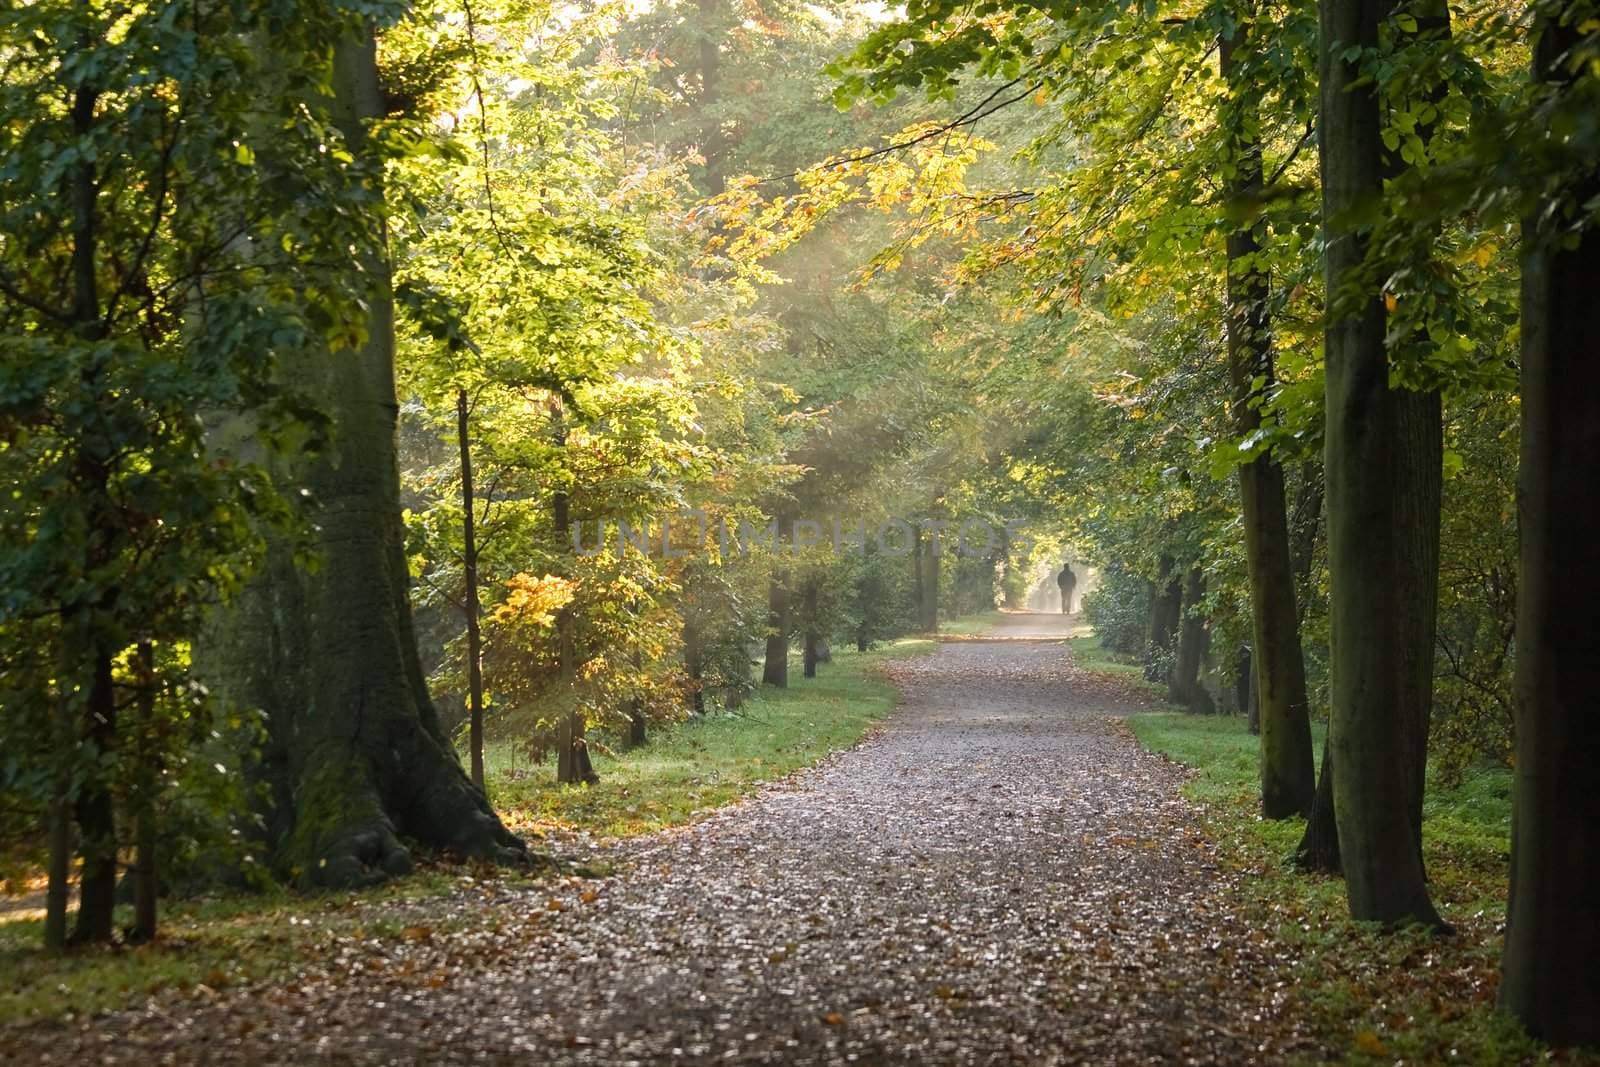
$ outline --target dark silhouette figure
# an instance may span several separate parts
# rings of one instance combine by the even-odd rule
[[[1076,581],[1076,577],[1069,564],[1065,564],[1057,578],[1057,582],[1061,595],[1061,610],[1063,614],[1070,614],[1072,610],[1072,604]]]

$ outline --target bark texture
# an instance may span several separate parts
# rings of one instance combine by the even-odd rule
[[[1307,824],[1294,856],[1295,865],[1300,871],[1339,874],[1342,870],[1333,788],[1334,778],[1331,745],[1325,743],[1320,774]]]
[[[1176,656],[1168,687],[1169,700],[1192,711],[1215,712],[1214,702],[1199,684],[1199,669],[1210,638],[1206,620],[1200,609],[1205,593],[1206,583],[1200,567],[1192,567],[1184,580],[1183,598]]]
[[[1500,1002],[1535,1035],[1556,1045],[1600,1044],[1600,793],[1594,786],[1600,765],[1600,720],[1594,704],[1600,689],[1600,497],[1593,482],[1600,463],[1600,230],[1585,229],[1575,247],[1555,249],[1531,218],[1525,226],[1522,292],[1522,427],[1518,498],[1521,547],[1515,674],[1516,772],[1513,812],[1511,890]],[[1576,28],[1550,20],[1543,25],[1534,55],[1537,77],[1564,84],[1572,77],[1559,59],[1580,43]],[[1592,169],[1571,193],[1578,205],[1600,193],[1600,170]]]
[[[1252,722],[1260,736],[1262,813],[1269,819],[1308,814],[1315,790],[1308,699],[1296,601],[1283,467],[1269,451],[1240,466],[1239,474],[1251,608],[1253,680]],[[1227,350],[1236,430],[1243,438],[1261,427],[1260,401],[1275,380],[1270,324],[1270,283],[1260,258],[1262,227],[1252,216],[1227,235]],[[1243,212],[1263,197],[1262,151],[1258,136],[1260,103],[1256,81],[1241,72],[1240,50],[1247,44],[1248,25],[1242,24],[1221,41],[1221,64],[1229,95],[1223,120],[1235,169],[1227,191],[1230,200]]]
[[[714,197],[726,189],[725,170],[728,139],[723,131],[719,105],[721,98],[721,63],[720,46],[724,28],[722,24],[726,17],[725,0],[697,0],[700,19],[700,107],[704,120],[701,138],[707,191]]]
[[[107,784],[96,775],[81,790],[73,808],[80,833],[79,851],[81,858],[79,904],[71,939],[72,943],[111,942],[114,938],[114,913],[117,879],[117,846],[113,799]],[[117,711],[111,658],[101,649],[93,657],[93,675],[86,710],[83,741],[93,753],[110,753],[115,744]]]
[[[1401,647],[1403,704],[1412,711],[1399,742],[1408,761],[1410,793],[1407,804],[1411,824],[1418,830],[1415,845],[1421,862],[1421,825],[1426,776],[1427,744],[1433,700],[1442,496],[1443,418],[1441,393],[1437,388],[1418,391],[1401,390],[1394,396],[1402,453],[1406,460],[1394,472],[1400,515],[1399,533],[1406,539],[1404,552],[1414,564],[1401,576],[1405,584],[1396,590],[1404,631],[1415,636],[1417,644]],[[1450,12],[1445,0],[1422,0],[1405,6],[1414,12],[1416,28],[1413,33],[1396,26],[1397,47],[1410,48],[1450,37]],[[1390,347],[1390,363],[1424,363],[1434,348],[1425,338]],[[1385,152],[1385,176],[1393,180],[1423,161],[1409,163],[1396,152]],[[1437,107],[1442,106],[1449,87],[1437,76],[1423,89],[1423,99]],[[1438,120],[1416,124],[1416,136],[1431,150]],[[1431,245],[1418,251],[1426,267],[1433,253]],[[1391,0],[1391,10],[1402,6]]]
[[[141,741],[141,749],[136,758],[137,772],[133,817],[136,858],[132,872],[134,905],[134,920],[128,935],[129,942],[142,943],[154,940],[158,931],[158,854],[155,800],[159,787],[159,766]],[[136,701],[139,719],[138,736],[142,739],[150,738],[155,728],[157,693],[153,644],[146,639],[137,644],[135,664],[138,674],[138,691]]]
[[[315,497],[319,566],[311,573],[297,565],[287,545],[273,547],[266,571],[218,627],[211,658],[220,687],[238,704],[263,708],[269,715],[270,741],[258,768],[271,790],[268,827],[280,866],[304,883],[331,886],[365,885],[408,870],[412,859],[402,837],[465,855],[525,862],[527,850],[503,825],[465,773],[442,729],[418,659],[409,600],[395,445],[394,338],[387,263],[376,260],[363,265],[372,286],[368,342],[358,352],[309,353],[294,370],[327,405],[337,433],[334,448],[286,473]],[[349,142],[360,152],[363,120],[381,113],[374,43],[369,33],[363,40],[337,46],[334,78],[338,120]]]
[[[481,636],[474,479],[470,437],[470,402],[467,390],[463,388],[457,393],[457,429],[463,512],[462,524],[463,544],[463,613],[465,617],[467,647],[470,766],[472,782],[480,789],[484,789],[484,699],[481,666],[482,641]]]
[[[1381,0],[1323,0],[1320,33],[1321,115],[1319,123],[1327,291],[1335,308],[1326,331],[1326,474],[1332,598],[1332,723],[1329,741],[1338,770],[1333,785],[1341,853],[1352,917],[1393,925],[1415,922],[1443,926],[1429,896],[1420,857],[1420,821],[1413,815],[1415,747],[1419,733],[1425,744],[1427,709],[1415,706],[1414,672],[1419,658],[1431,654],[1431,634],[1418,625],[1419,612],[1397,601],[1420,586],[1417,524],[1422,507],[1409,499],[1422,476],[1415,472],[1434,457],[1416,433],[1405,399],[1390,387],[1383,304],[1373,282],[1362,279],[1368,239],[1352,220],[1373,208],[1382,192],[1383,164],[1379,104],[1374,86],[1360,81],[1358,63],[1343,58],[1349,48],[1375,48],[1384,7]]]
[[[775,573],[769,584],[768,607],[768,622],[762,682],[779,688],[786,688],[789,647],[789,631],[790,627],[787,582],[787,574]]]

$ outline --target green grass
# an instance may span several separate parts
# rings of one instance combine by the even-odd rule
[[[300,963],[325,956],[330,936],[388,939],[403,937],[404,924],[389,913],[396,908],[440,898],[457,884],[457,875],[432,870],[364,893],[293,894],[283,890],[265,893],[229,893],[175,903],[162,909],[160,938],[149,946],[90,948],[57,955],[42,950],[42,919],[28,912],[0,924],[0,1026],[43,1020],[79,1017],[130,1006],[148,994],[167,988],[220,987],[241,982],[290,975]]]
[[[997,609],[992,609],[941,622],[939,628],[940,633],[955,636],[986,636],[994,632],[1003,618],[1003,613]]]
[[[1102,647],[1099,635],[1092,634],[1071,638],[1069,642],[1074,663],[1081,668],[1097,673],[1113,676],[1130,682],[1142,689],[1165,699],[1166,687],[1149,682],[1144,675],[1144,666],[1136,657]]]
[[[644,833],[689,822],[711,810],[743,798],[763,783],[789,776],[832,752],[853,745],[894,706],[895,691],[880,671],[887,661],[932,651],[932,640],[904,640],[864,654],[849,649],[837,650],[815,679],[804,679],[792,664],[788,690],[762,689],[737,712],[715,713],[656,731],[644,749],[594,757],[598,785],[558,786],[552,762],[515,768],[511,745],[502,741],[485,750],[491,799],[515,830],[541,832],[586,831],[606,838]]]
[[[1144,746],[1196,769],[1185,793],[1202,805],[1207,825],[1229,867],[1243,872],[1248,919],[1295,950],[1287,1011],[1308,1020],[1323,1039],[1344,1050],[1346,1063],[1436,1062],[1505,1063],[1535,1060],[1544,1051],[1493,1005],[1508,877],[1510,773],[1502,769],[1480,769],[1450,790],[1431,785],[1425,806],[1424,847],[1433,899],[1458,934],[1443,939],[1414,931],[1387,934],[1349,919],[1341,879],[1298,874],[1287,862],[1303,830],[1303,821],[1269,822],[1258,817],[1257,746],[1242,717],[1152,713],[1129,717],[1127,726]]]

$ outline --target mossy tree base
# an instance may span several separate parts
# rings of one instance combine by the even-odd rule
[[[367,342],[358,352],[309,351],[284,370],[322,402],[333,426],[333,448],[299,460],[279,462],[279,483],[308,491],[314,504],[316,568],[298,567],[288,546],[274,546],[265,571],[219,624],[207,671],[232,706],[262,708],[268,713],[269,741],[255,772],[267,787],[266,827],[278,868],[302,884],[336,887],[367,885],[411,870],[409,841],[468,857],[526,864],[531,857],[521,841],[509,833],[464,771],[440,724],[420,666],[409,599],[395,439],[394,330],[388,264],[375,254],[359,267],[372,284]],[[383,114],[372,34],[335,48],[334,115],[355,153],[363,151],[366,120]]]

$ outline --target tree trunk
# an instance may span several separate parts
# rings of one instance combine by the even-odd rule
[[[1269,451],[1240,466],[1239,473],[1251,607],[1255,724],[1259,727],[1262,811],[1271,820],[1309,813],[1315,786],[1307,690],[1296,603],[1283,469]],[[1254,220],[1232,228],[1227,237],[1227,346],[1236,431],[1244,438],[1261,427],[1260,403],[1275,379],[1269,314],[1270,287],[1265,267],[1259,262],[1264,225]],[[1221,41],[1221,66],[1230,92],[1223,119],[1235,168],[1227,190],[1228,200],[1243,206],[1259,203],[1263,193],[1262,154],[1258,136],[1260,108],[1258,81],[1242,71],[1239,50],[1247,44],[1248,25],[1241,24]]]
[[[81,831],[79,906],[71,939],[73,943],[109,942],[114,939],[114,913],[117,879],[117,844],[113,802],[109,782],[104,780],[105,770],[90,771],[75,803],[76,820]],[[83,743],[87,756],[97,762],[115,747],[117,711],[110,653],[97,649],[93,663],[93,679],[86,710]]]
[[[1269,820],[1308,814],[1315,790],[1315,771],[1303,653],[1287,527],[1283,470],[1276,461],[1263,455],[1240,469],[1252,615],[1253,695],[1259,715],[1262,813]]]
[[[1600,553],[1600,497],[1593,484],[1600,465],[1600,229],[1590,225],[1571,247],[1561,247],[1539,227],[1537,213],[1525,223],[1522,289],[1522,421],[1518,503],[1521,545],[1515,673],[1516,774],[1513,810],[1511,891],[1499,1002],[1536,1036],[1557,1046],[1600,1044],[1600,792],[1595,787],[1595,768],[1600,765],[1600,719],[1593,706],[1600,689]],[[1549,11],[1540,26],[1535,53],[1536,78],[1566,86],[1576,75],[1560,57],[1582,54],[1582,33],[1568,3],[1564,22]],[[1590,172],[1569,192],[1569,203],[1582,205],[1600,194],[1600,173]]]
[[[786,572],[776,571],[769,582],[769,595],[768,630],[762,680],[764,684],[786,689],[789,646],[789,616]]]
[[[1408,712],[1398,739],[1406,757],[1407,813],[1410,827],[1414,828],[1413,846],[1426,879],[1421,834],[1426,777],[1428,740],[1434,689],[1442,497],[1443,431],[1441,396],[1438,391],[1420,392],[1405,390],[1394,393],[1401,446],[1405,460],[1392,473],[1405,559],[1410,562],[1398,576],[1395,592],[1399,626],[1409,639],[1397,651],[1400,661],[1398,705]]]
[[[683,651],[685,670],[690,682],[691,710],[695,716],[703,716],[705,712],[704,679],[704,653],[702,647],[699,626],[685,618],[683,626]]]
[[[647,726],[644,699],[636,693],[630,701],[629,714],[629,730],[628,743],[630,748],[642,747],[647,741]],[[631,664],[634,671],[636,682],[643,677],[642,668],[643,659],[641,650],[635,646],[631,654]],[[638,608],[634,608],[637,617]]]
[[[373,255],[361,272],[372,282],[368,339],[359,352],[308,352],[291,371],[324,401],[336,429],[334,448],[289,472],[292,481],[310,491],[317,505],[316,547],[322,566],[313,574],[298,568],[288,545],[274,545],[266,571],[225,619],[214,643],[218,680],[237,704],[266,710],[272,735],[258,769],[272,789],[269,825],[278,864],[305,883],[329,886],[365,885],[411,869],[411,857],[400,837],[471,856],[527,862],[525,845],[507,832],[459,763],[430,699],[418,657],[409,600],[395,443],[394,338],[388,262]],[[383,114],[371,33],[335,48],[335,115],[353,151],[362,152],[364,120]]]
[[[1252,651],[1248,645],[1241,645],[1237,652],[1234,665],[1234,704],[1239,712],[1246,714],[1249,733],[1256,736],[1259,732],[1259,711],[1255,696],[1256,686],[1253,679],[1254,668]]]
[[[71,809],[71,777],[68,763],[73,747],[74,732],[67,680],[70,674],[64,670],[57,682],[56,706],[53,710],[53,745],[58,766],[55,770],[49,814],[48,834],[49,846],[44,943],[48,950],[59,951],[66,947],[73,828]]]
[[[1337,823],[1334,804],[1332,745],[1324,744],[1321,772],[1304,833],[1295,853],[1295,865],[1301,872],[1339,874],[1342,870]]]
[[[1204,597],[1206,585],[1203,571],[1198,566],[1191,568],[1185,580],[1176,658],[1168,686],[1168,701],[1193,710],[1211,710],[1209,697],[1202,692],[1198,682],[1199,670],[1208,640],[1208,634],[1205,617],[1197,610]]]
[[[938,629],[941,558],[940,538],[935,534],[921,553],[920,562],[922,566],[920,628],[925,632],[936,633]]]
[[[138,705],[139,717],[138,734],[140,749],[138,753],[136,772],[138,780],[134,806],[134,832],[136,851],[134,873],[134,922],[129,935],[129,941],[142,943],[154,940],[158,931],[158,896],[159,884],[155,806],[161,771],[149,747],[154,739],[157,694],[153,645],[148,640],[139,642],[136,661],[139,675]]]
[[[472,781],[481,791],[485,787],[484,764],[484,705],[481,666],[481,634],[473,468],[469,435],[470,409],[468,391],[462,387],[457,394],[457,424],[463,512],[462,522],[464,582],[463,610],[466,624],[467,648],[470,764]]]
[[[1358,283],[1368,244],[1366,233],[1351,223],[1381,198],[1383,167],[1378,101],[1374,85],[1361,81],[1359,62],[1342,58],[1351,48],[1376,48],[1382,0],[1322,0],[1320,33],[1321,115],[1319,125],[1327,292],[1335,299],[1326,333],[1326,480],[1333,603],[1331,748],[1339,770],[1333,784],[1339,836],[1352,917],[1392,925],[1416,922],[1438,927],[1443,925],[1429,898],[1418,848],[1421,824],[1412,816],[1414,747],[1419,733],[1425,738],[1426,709],[1413,706],[1412,672],[1419,657],[1432,652],[1416,615],[1398,600],[1418,585],[1417,536],[1413,528],[1423,509],[1399,498],[1418,484],[1417,468],[1430,457],[1407,432],[1406,402],[1389,388],[1383,307],[1378,292],[1350,295],[1349,286]]]
[[[634,697],[631,703],[629,715],[629,748],[636,748],[644,746],[647,742],[647,725],[642,698]]]
[[[579,657],[575,639],[573,610],[569,605],[557,613],[555,624],[557,640],[558,675],[564,696],[573,700],[573,709],[558,722],[556,740],[558,784],[596,783],[599,779],[593,769],[586,742],[586,719],[576,700],[577,669]],[[558,552],[565,552],[570,543],[571,521],[570,513],[571,499],[565,488],[556,488],[551,497],[552,521]],[[552,441],[558,449],[565,449],[567,438],[564,402],[557,397],[550,404],[553,421]]]
[[[1402,390],[1394,397],[1402,452],[1409,459],[1393,472],[1405,555],[1415,563],[1402,575],[1405,584],[1396,590],[1399,606],[1405,614],[1400,623],[1416,642],[1399,649],[1402,656],[1402,705],[1413,710],[1401,742],[1408,760],[1410,793],[1407,811],[1417,831],[1415,847],[1422,863],[1421,827],[1426,778],[1427,742],[1433,700],[1441,526],[1443,443],[1442,397],[1438,388],[1422,391]],[[1451,28],[1447,0],[1424,0],[1411,6],[1417,29],[1409,32],[1396,25],[1396,48],[1414,47],[1418,39],[1448,38]],[[1391,352],[1389,359],[1421,363],[1432,354],[1432,344],[1424,339]],[[1395,178],[1424,161],[1405,162],[1397,151],[1385,154],[1385,177]],[[1436,76],[1423,92],[1425,102],[1442,108],[1449,88],[1443,79]],[[1431,150],[1437,120],[1416,124],[1416,136]],[[1434,255],[1431,243],[1419,253],[1425,261]],[[1391,0],[1391,9],[1400,10],[1400,0]]]
[[[71,820],[65,817],[68,805],[79,828],[80,903],[70,940],[74,943],[113,940],[117,845],[110,777],[117,737],[112,661],[118,649],[107,646],[106,626],[98,626],[102,611],[113,606],[117,592],[110,588],[88,604],[74,604],[63,612],[63,675],[58,685],[80,684],[85,695],[63,702],[62,739],[68,746],[57,754],[65,766],[57,784],[58,807],[52,832],[57,846],[71,842]],[[72,321],[81,341],[94,342],[104,339],[99,283],[99,176],[94,156],[82,152],[70,167],[68,186],[72,239]],[[110,487],[111,444],[98,434],[76,441],[73,488],[83,499],[88,537],[84,554],[84,573],[94,575],[110,564],[114,550],[107,541],[116,525]],[[100,89],[86,79],[74,87],[70,114],[74,133],[82,142],[91,144]],[[95,406],[113,406],[116,399],[106,393],[93,368],[84,368],[81,381]],[[47,915],[46,944],[64,944],[65,900],[58,903],[59,914]],[[65,893],[65,877],[51,891]],[[61,863],[63,853],[52,856],[52,864]]]
[[[579,780],[576,759],[576,748],[579,735],[574,728],[574,716],[569,713],[558,720],[556,732],[557,784],[576,784]]]
[[[912,537],[912,562],[914,622],[917,630],[925,629],[925,585],[923,560],[924,554],[924,544],[922,531],[919,526],[914,529]]]
[[[812,678],[816,676],[820,655],[820,639],[817,627],[818,602],[819,598],[817,583],[815,577],[806,581],[803,596],[803,608],[805,623],[803,642],[803,673],[805,678]]]
[[[1261,730],[1260,703],[1260,688],[1255,679],[1253,659],[1244,666],[1249,673],[1244,680],[1245,698],[1245,712],[1247,720],[1247,730],[1250,735],[1259,737]]]
[[[1315,460],[1310,460],[1301,465],[1299,482],[1291,524],[1290,558],[1297,596],[1297,619],[1303,623],[1307,606],[1311,599],[1311,580],[1321,523],[1324,485],[1322,464]]]
[[[1170,676],[1170,662],[1174,649],[1181,610],[1182,592],[1180,576],[1175,573],[1176,564],[1172,557],[1163,555],[1161,559],[1160,577],[1151,592],[1149,633],[1146,651],[1146,678],[1152,682],[1165,683]]]
[[[564,716],[558,723],[556,743],[557,753],[557,783],[566,785],[597,784],[600,778],[593,768],[586,741],[586,719],[581,711],[574,711]]]
[[[723,132],[719,107],[721,78],[720,45],[724,27],[720,24],[724,18],[723,0],[697,0],[700,19],[700,63],[701,91],[698,109],[703,119],[701,151],[705,161],[707,192],[712,196],[720,195],[726,188],[725,177],[727,138]]]

